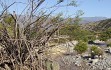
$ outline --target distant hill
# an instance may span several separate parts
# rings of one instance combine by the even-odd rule
[[[107,17],[81,17],[82,21],[81,19],[80,24],[85,24],[93,22],[97,22],[98,21],[107,19]]]

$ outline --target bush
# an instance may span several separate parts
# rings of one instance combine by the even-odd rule
[[[93,56],[98,55],[102,55],[103,53],[102,49],[96,46],[92,46],[91,49],[91,53]]]
[[[76,52],[80,54],[81,54],[85,52],[86,52],[86,51],[88,48],[87,44],[84,42],[80,42],[75,46],[74,50],[78,51]]]

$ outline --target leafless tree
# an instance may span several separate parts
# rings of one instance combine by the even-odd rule
[[[0,27],[1,25],[0,32],[0,47],[1,45],[3,47],[3,51],[1,51],[0,60],[0,67],[6,68],[6,65],[8,65],[11,70],[46,70],[45,66],[44,64],[46,59],[44,53],[44,51],[50,47],[46,45],[47,43],[54,34],[63,24],[67,18],[61,19],[61,14],[59,14],[56,16],[52,16],[52,15],[58,8],[66,6],[76,6],[75,1],[71,1],[71,3],[64,5],[61,4],[65,1],[63,0],[58,0],[58,2],[54,5],[50,7],[41,7],[45,1],[46,0],[27,0],[27,2],[25,3],[20,2],[16,2],[16,1],[9,5],[7,5],[2,1],[4,0],[0,0],[0,7],[2,8],[2,12],[0,14]],[[19,16],[16,12],[15,10],[13,13],[14,14],[8,13],[8,9],[15,4],[21,4],[25,4],[26,7],[24,9]],[[6,19],[10,19],[8,22],[4,20]],[[49,11],[48,13],[48,9],[51,9],[50,13]],[[11,29],[11,33],[10,31]],[[24,13],[26,14],[23,14]]]

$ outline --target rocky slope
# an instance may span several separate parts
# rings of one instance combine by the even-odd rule
[[[81,26],[84,30],[85,29],[93,31],[102,31],[107,29],[111,27],[111,19],[104,19],[106,20],[102,20],[94,22],[93,22],[86,24],[81,24]]]

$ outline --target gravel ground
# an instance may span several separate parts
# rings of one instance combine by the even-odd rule
[[[63,56],[58,58],[55,60],[59,63],[60,67],[60,70],[88,70],[89,69],[85,62],[84,61],[80,56],[81,55],[65,55]]]
[[[83,60],[85,59],[81,58],[81,56],[76,54],[75,52],[74,54],[73,47],[74,49],[74,44],[69,42],[66,44],[62,44],[58,46],[60,47],[61,45],[61,48],[67,48],[69,52],[64,55],[62,55],[54,59],[57,63],[58,61],[58,63],[60,66],[60,70],[111,70],[111,54],[108,54],[104,53],[104,55],[103,59],[99,59],[99,61],[94,64],[89,63],[91,64],[89,65],[88,61],[89,62],[88,60]],[[102,47],[100,48],[104,49],[107,47]],[[73,54],[70,54],[71,53]]]
[[[99,60],[97,63],[88,65],[87,61],[86,63],[85,60],[84,60],[79,56],[81,55],[64,55],[61,57],[56,58],[58,59],[54,59],[59,63],[60,67],[60,70],[111,70],[111,55],[105,54],[104,58]]]
[[[105,54],[104,58],[100,60],[96,63],[95,64],[90,66],[90,69],[93,70],[111,70],[111,55]]]

